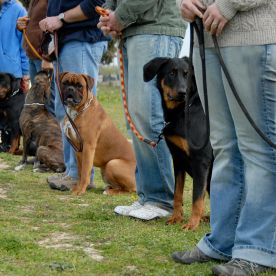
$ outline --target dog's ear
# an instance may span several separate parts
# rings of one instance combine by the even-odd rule
[[[143,70],[143,77],[145,82],[147,82],[151,80],[156,76],[162,65],[166,63],[171,58],[160,57],[158,57],[153,59],[144,65]]]
[[[69,73],[70,72],[63,72],[59,74],[59,82],[61,83],[62,80],[65,75]]]
[[[84,74],[82,74],[82,75],[86,81],[87,85],[89,91],[92,90],[94,83],[94,78],[91,77],[91,76]]]

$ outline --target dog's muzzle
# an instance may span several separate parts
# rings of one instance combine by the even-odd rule
[[[187,94],[186,91],[184,91],[180,90],[182,91],[177,91],[177,93],[175,97],[168,98],[170,99],[170,100],[178,102],[184,102],[186,98]]]
[[[74,106],[78,105],[81,101],[81,99],[76,98],[76,91],[72,88],[68,88],[64,91],[63,96],[64,100],[64,104],[70,106]]]

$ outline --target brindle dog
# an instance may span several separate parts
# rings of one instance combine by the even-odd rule
[[[198,94],[193,69],[189,67],[188,58],[155,58],[144,66],[144,81],[150,81],[157,75],[157,86],[161,95],[165,120],[167,124],[163,131],[163,133],[173,158],[175,178],[174,211],[172,216],[168,221],[169,224],[178,223],[183,220],[183,197],[185,177],[186,171],[193,179],[193,187],[192,214],[187,224],[183,225],[183,228],[193,230],[197,228],[204,213],[204,198],[207,186],[209,187],[212,168],[213,156],[206,126],[206,118]],[[188,116],[184,109],[189,108],[188,118],[184,116]],[[188,92],[189,94],[189,103],[186,102]]]
[[[63,149],[61,129],[55,117],[46,109],[45,104],[50,95],[50,81],[47,72],[41,71],[36,75],[34,83],[27,95],[24,106],[19,121],[23,136],[23,154],[21,162],[21,165],[27,163],[27,158],[35,150],[35,163],[34,170],[38,171],[50,169],[56,172],[63,172],[65,169],[63,158]],[[20,167],[16,168],[20,170]]]

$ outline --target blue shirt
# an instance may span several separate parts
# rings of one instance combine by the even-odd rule
[[[16,78],[20,78],[24,75],[29,75],[29,61],[26,55],[26,53],[22,46],[23,36],[21,32],[16,29],[16,23],[18,18],[26,15],[28,13],[23,6],[15,0],[4,1],[4,2],[0,11],[0,72],[5,72],[13,74]]]
[[[47,16],[55,16],[62,12],[69,10],[79,5],[84,13],[89,19],[83,21],[72,23],[65,24],[58,32],[58,39],[61,46],[68,41],[74,40],[93,43],[95,42],[104,41],[108,40],[103,34],[97,27],[99,20],[99,15],[95,11],[95,6],[100,5],[100,6],[105,2],[102,0],[72,0],[68,1],[64,0],[48,0],[48,7]]]

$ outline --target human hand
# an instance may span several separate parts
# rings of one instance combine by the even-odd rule
[[[110,35],[113,37],[117,37],[121,35],[121,31],[123,30],[123,26],[119,23],[116,17],[114,12],[108,10],[109,14],[108,16],[100,16],[99,22],[97,25],[98,28],[101,29],[105,36],[106,35]]]
[[[203,12],[206,8],[202,3],[200,0],[182,0],[180,6],[180,11],[183,18],[184,19],[189,22],[193,22],[197,16],[201,18],[203,18]]]
[[[22,16],[24,17],[19,17],[17,20],[16,27],[19,31],[23,31],[24,28],[25,30],[27,26],[29,21],[30,20],[28,16]]]
[[[45,32],[47,31],[52,33],[53,32],[59,29],[63,26],[63,22],[57,17],[59,16],[54,16],[50,17],[47,17],[39,22],[39,26],[41,30]]]
[[[22,77],[20,83],[20,88],[24,93],[28,92],[30,85],[30,77],[27,75],[23,76]]]
[[[203,19],[203,23],[206,31],[211,33],[213,35],[219,36],[223,30],[228,21],[220,12],[216,4],[214,2],[212,5],[208,6],[208,7],[204,13]]]

